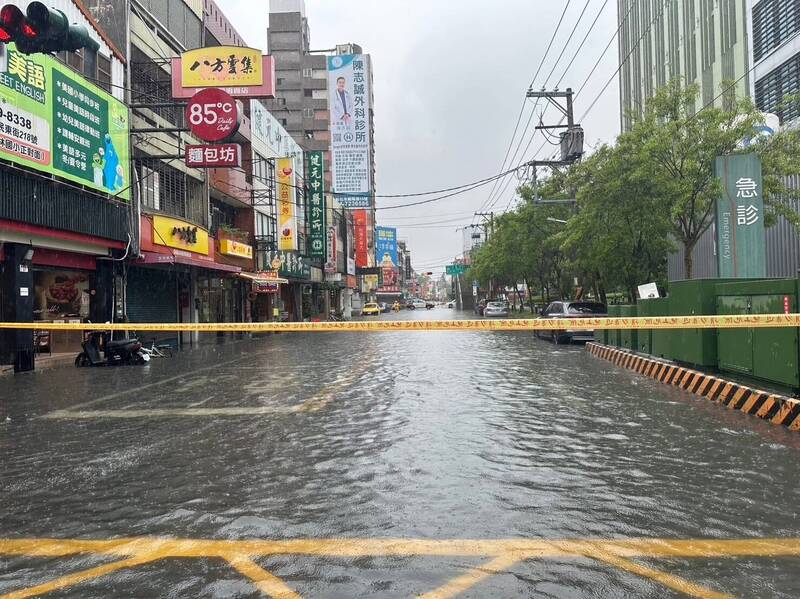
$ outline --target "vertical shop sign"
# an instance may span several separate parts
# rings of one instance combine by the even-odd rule
[[[297,221],[295,208],[296,200],[294,171],[292,158],[278,158],[277,163],[278,193],[278,210],[279,242],[278,249],[282,251],[297,250]]]
[[[368,267],[368,247],[367,224],[367,211],[363,209],[354,210],[354,217],[355,255],[356,267]]]
[[[319,258],[324,262],[326,255],[326,205],[324,183],[324,161],[323,152],[319,151],[308,152],[308,181],[310,202],[309,203],[309,225],[310,231],[309,248],[309,255],[314,258]]]

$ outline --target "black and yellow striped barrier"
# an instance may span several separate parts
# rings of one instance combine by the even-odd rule
[[[75,330],[138,331],[212,332],[350,332],[433,331],[505,331],[568,330],[637,329],[716,329],[739,328],[783,328],[800,327],[800,314],[687,316],[614,318],[457,320],[414,320],[392,321],[387,320],[332,322],[246,323],[108,323],[0,322],[0,329],[47,329],[52,331]]]

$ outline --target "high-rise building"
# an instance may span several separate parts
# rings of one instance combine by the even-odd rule
[[[764,112],[777,114],[783,123],[797,121],[800,116],[796,102],[788,105],[784,102],[787,96],[800,94],[800,0],[752,0],[752,44],[754,72],[754,95],[757,106]]]
[[[312,49],[309,24],[304,0],[270,0],[268,39],[268,50],[276,64],[276,98],[266,102],[267,108],[305,151],[320,151],[324,153],[325,173],[325,190],[333,190],[331,139],[329,57],[363,53],[362,48],[355,44],[345,44],[323,49]],[[342,244],[337,244],[338,275],[331,273],[333,281],[340,282],[351,290],[363,288],[356,276],[356,257],[354,248],[346,236]],[[369,206],[359,206],[367,211],[366,232],[358,237],[367,239],[367,264],[358,263],[359,267],[374,267],[374,245],[375,205],[373,195],[369,200]],[[374,148],[372,144],[374,126],[372,105],[372,70],[368,67],[369,79],[367,84],[369,107],[368,119],[364,118],[364,129],[368,129],[370,144],[370,164],[366,170],[370,177],[368,187],[370,191],[374,189]],[[329,223],[333,223],[337,218],[331,211],[334,203],[329,201]],[[345,209],[343,222],[353,222],[353,214]]]
[[[748,25],[749,15],[744,0],[618,0],[619,41],[621,116],[622,130],[628,130],[632,123],[631,114],[642,114],[647,100],[655,95],[656,90],[672,79],[680,77],[687,83],[698,85],[701,92],[696,103],[696,110],[713,103],[719,107],[734,94],[738,97],[747,95],[750,89]],[[723,82],[738,82],[727,94],[722,94]],[[774,4],[796,4],[796,0],[778,0]]]
[[[276,99],[267,101],[267,108],[305,151],[324,151],[326,189],[330,189],[330,124],[328,104],[328,90],[327,57],[322,53],[312,53],[310,45],[310,31],[303,0],[270,0],[268,39],[268,50],[275,60],[276,68]]]

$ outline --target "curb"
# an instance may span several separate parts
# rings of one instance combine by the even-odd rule
[[[718,403],[730,409],[754,415],[775,425],[782,425],[793,431],[800,431],[800,401],[791,398],[754,389],[737,383],[683,367],[676,364],[634,354],[629,351],[594,343],[587,343],[586,347],[591,354],[621,367],[652,378],[662,383],[678,387],[705,399]]]

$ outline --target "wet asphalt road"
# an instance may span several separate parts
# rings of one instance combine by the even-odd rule
[[[271,335],[249,341],[207,347],[139,367],[53,370],[0,379],[0,539],[108,539],[131,537],[232,540],[353,539],[719,539],[800,538],[800,436],[716,406],[593,358],[580,346],[555,346],[525,333],[393,332],[389,333]],[[410,597],[434,590],[490,558],[460,555],[340,555],[257,555],[252,561],[304,597]],[[687,597],[644,576],[585,557],[555,557],[511,563],[457,595],[465,597]],[[214,556],[170,557],[57,589],[47,597],[263,597],[243,573]],[[800,557],[761,558],[725,556],[712,558],[636,557],[631,561],[737,597],[800,597]],[[108,555],[13,557],[0,541],[0,595],[116,560]],[[441,308],[403,313],[400,318],[472,317]]]

